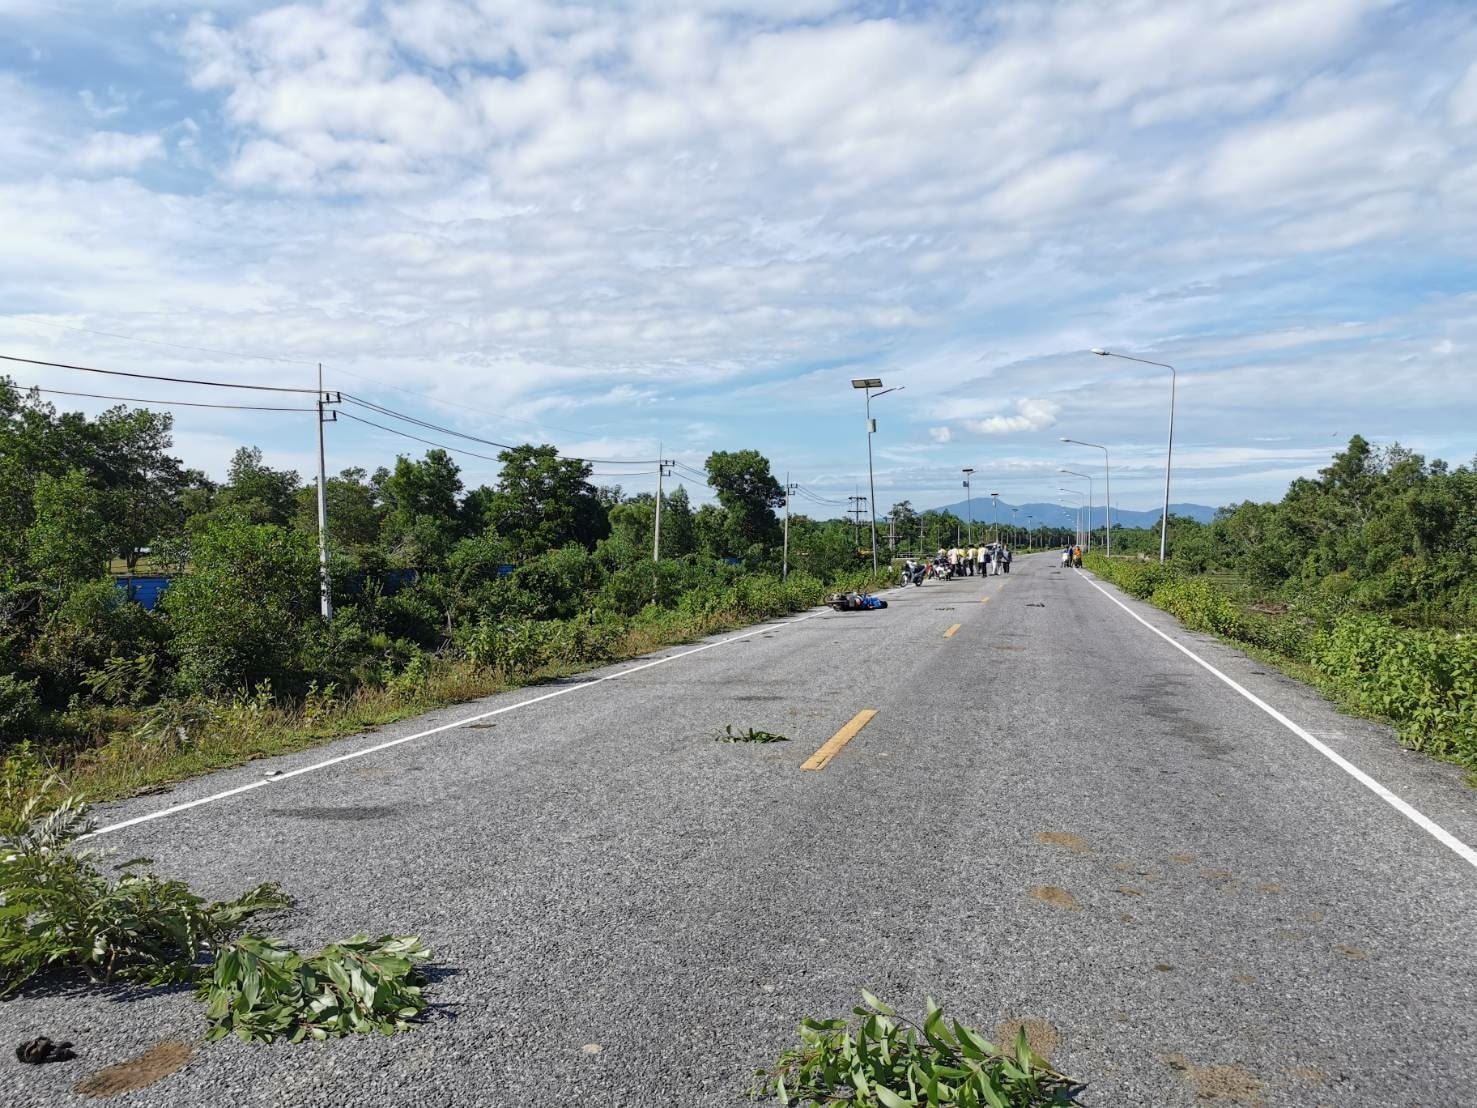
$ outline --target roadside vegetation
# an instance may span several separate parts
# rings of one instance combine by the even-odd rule
[[[375,471],[347,470],[328,481],[333,620],[320,618],[315,487],[267,465],[255,447],[237,450],[226,482],[217,485],[173,456],[169,415],[119,406],[93,418],[63,412],[0,379],[0,652],[0,804],[15,812],[51,776],[93,801],[126,795],[211,769],[293,749],[429,710],[813,606],[831,591],[872,586],[851,521],[790,516],[790,574],[781,576],[780,486],[757,451],[714,452],[705,473],[717,501],[694,509],[683,486],[663,497],[661,562],[651,559],[656,498],[594,483],[591,465],[536,444],[503,451],[496,483],[467,489],[453,457],[439,448]],[[108,573],[109,564],[170,576],[157,611],[129,601]]]
[[[1187,626],[1241,643],[1316,684],[1356,712],[1389,719],[1409,746],[1462,765],[1477,775],[1477,565],[1477,470],[1427,461],[1397,446],[1378,451],[1357,435],[1315,480],[1297,480],[1279,504],[1244,503],[1221,512],[1209,526],[1172,519],[1170,560],[1163,566],[1145,557],[1158,546],[1158,531],[1114,531],[1115,558],[1090,557],[1087,566],[1132,594],[1172,613]]]

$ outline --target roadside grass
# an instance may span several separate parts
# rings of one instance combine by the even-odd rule
[[[1185,573],[1174,566],[1093,555],[1086,560],[1086,567],[1130,594],[1172,614],[1187,628],[1212,634],[1257,660],[1319,690],[1346,713],[1390,725],[1406,746],[1465,769],[1467,785],[1477,788],[1477,637],[1435,629],[1405,628],[1373,613],[1304,609],[1259,597],[1238,582]]]
[[[111,711],[96,743],[41,749],[23,742],[8,752],[0,769],[0,812],[15,813],[53,779],[58,793],[73,795],[93,804],[166,789],[182,780],[264,758],[299,751],[424,714],[514,689],[549,682],[819,605],[828,586],[805,584],[755,595],[743,590],[692,611],[648,607],[634,617],[603,628],[578,621],[555,621],[512,628],[515,651],[494,651],[483,657],[459,648],[421,656],[382,686],[363,686],[343,696],[316,692],[298,701],[284,701],[261,689],[228,702],[167,702],[152,709]],[[882,587],[882,582],[860,577],[848,587]]]

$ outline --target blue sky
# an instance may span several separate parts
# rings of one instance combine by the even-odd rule
[[[1058,468],[1093,466],[1095,453],[1060,445],[1062,435],[1110,445],[1119,505],[1150,508],[1160,494],[1168,378],[1160,371],[1086,353],[1100,345],[1179,366],[1174,500],[1212,504],[1277,496],[1355,432],[1463,463],[1476,452],[1477,6],[1380,0],[1099,0],[1052,3],[841,4],[829,0],[578,3],[508,0],[298,3],[0,0],[0,353],[123,369],[306,384],[321,359],[328,384],[490,439],[549,441],[588,457],[702,459],[709,450],[755,446],[813,491],[842,498],[867,476],[859,374],[907,388],[875,403],[878,501],[953,502],[963,465],[1010,501],[1057,499]],[[313,424],[303,416],[179,409],[176,440],[187,461],[219,475],[235,445],[256,442],[280,465],[313,468]],[[418,445],[346,421],[330,429],[330,467],[382,464]],[[219,399],[200,390],[104,386],[88,375],[15,367],[19,383],[142,396]],[[94,331],[281,359],[243,358],[110,338]],[[492,479],[496,466],[466,457],[468,484]],[[632,492],[655,480],[621,477]]]

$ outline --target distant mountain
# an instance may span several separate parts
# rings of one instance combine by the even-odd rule
[[[998,506],[999,516],[1002,523],[1009,519],[1012,507],[1016,509],[1015,522],[1017,526],[1026,526],[1027,517],[1033,517],[1035,525],[1065,526],[1075,521],[1075,512],[1054,503],[1031,503],[1012,505],[1001,499]],[[1113,513],[1113,527],[1136,528],[1157,526],[1161,515],[1161,509],[1133,510],[1114,508]],[[1171,502],[1170,514],[1188,517],[1203,523],[1210,523],[1218,509],[1204,505]],[[972,509],[974,522],[993,523],[995,508],[990,497],[974,498]],[[932,510],[952,513],[965,520],[969,502],[961,501]],[[1093,528],[1104,526],[1105,513],[1102,505],[1093,505]]]

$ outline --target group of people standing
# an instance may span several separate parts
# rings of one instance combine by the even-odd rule
[[[1008,546],[1002,543],[992,543],[977,547],[939,549],[937,558],[945,561],[950,566],[954,576],[989,575],[992,569],[996,575],[1009,572],[1012,556]]]

